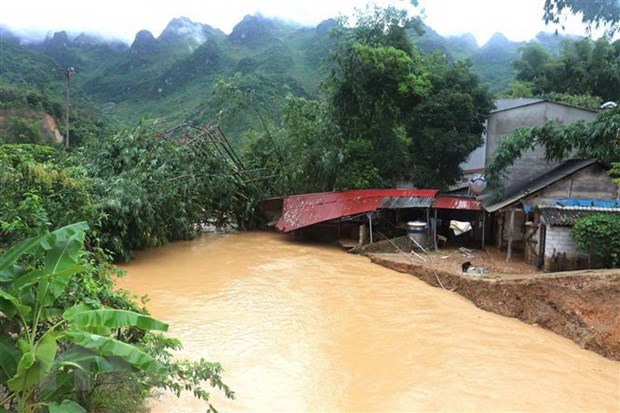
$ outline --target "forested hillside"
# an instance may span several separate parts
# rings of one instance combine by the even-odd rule
[[[319,94],[319,86],[326,77],[323,65],[336,41],[330,33],[336,20],[327,20],[313,28],[297,26],[283,21],[257,16],[246,16],[228,35],[210,26],[194,22],[184,17],[173,19],[158,37],[147,31],[139,31],[131,45],[83,34],[73,38],[61,31],[38,43],[26,43],[2,28],[0,63],[0,87],[13,89],[28,86],[60,102],[64,94],[64,78],[58,69],[74,67],[77,73],[72,77],[72,91],[77,108],[94,110],[122,124],[132,124],[143,118],[155,120],[161,125],[174,125],[184,121],[197,122],[213,121],[219,114],[219,122],[235,135],[259,123],[262,115],[254,111],[241,111],[239,99],[243,94],[246,107],[249,101],[263,105],[264,110],[274,112],[285,96],[316,98]],[[422,23],[422,31],[408,30],[408,36],[423,53],[441,53],[450,62],[465,59],[471,60],[473,72],[496,93],[508,90],[515,71],[512,64],[525,42],[513,42],[498,33],[480,48],[471,35],[444,38]],[[558,55],[562,37],[540,33],[530,44],[539,45],[552,56]]]

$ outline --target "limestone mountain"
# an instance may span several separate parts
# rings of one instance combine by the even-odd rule
[[[226,37],[225,33],[206,24],[196,23],[185,17],[179,17],[171,20],[167,26],[162,32],[158,38],[161,43],[166,45],[172,49],[181,49],[185,48],[188,53],[192,53],[201,45],[210,39]]]
[[[132,123],[144,117],[170,124],[181,121],[207,121],[219,111],[211,102],[216,83],[233,79],[240,91],[244,90],[270,109],[275,110],[267,97],[282,99],[290,94],[312,98],[317,96],[320,83],[324,77],[322,65],[336,41],[329,33],[336,23],[332,18],[314,27],[305,27],[277,19],[255,15],[245,17],[227,34],[208,25],[194,22],[185,17],[174,17],[158,37],[145,30],[138,32],[130,45],[85,34],[73,38],[65,32],[58,32],[37,43],[26,42],[0,27],[2,49],[0,53],[0,84],[23,85],[49,90],[62,98],[65,77],[54,70],[74,66],[78,73],[72,78],[74,96],[94,105],[123,123]],[[410,33],[413,42],[425,53],[440,52],[450,60],[471,59],[475,72],[497,92],[504,90],[513,78],[512,63],[524,42],[513,42],[498,33],[480,48],[471,34],[444,38],[428,26],[423,26],[424,34]],[[534,40],[555,54],[559,48],[561,36],[539,34]]]
[[[507,88],[513,77],[514,71],[512,63],[517,57],[519,48],[527,43],[524,42],[514,42],[509,40],[502,33],[495,33],[484,45],[471,56],[471,60],[474,68],[481,78],[491,85],[491,90],[495,92],[499,92]]]

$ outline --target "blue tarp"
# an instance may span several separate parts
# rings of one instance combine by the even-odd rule
[[[567,207],[582,207],[586,208],[590,207],[599,208],[620,208],[620,200],[602,200],[580,199],[566,198],[568,199],[557,199],[553,202],[552,206]]]

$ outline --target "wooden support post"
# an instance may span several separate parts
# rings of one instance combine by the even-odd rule
[[[485,248],[485,225],[486,215],[486,211],[482,210],[484,211],[481,211],[482,215],[482,228],[481,245],[483,251]]]
[[[514,207],[510,210],[509,231],[509,235],[507,251],[507,256],[506,261],[509,261],[511,257],[512,251],[512,244],[514,236],[514,225],[515,213],[515,209]]]
[[[438,249],[437,240],[437,209],[435,209],[434,212],[434,219],[433,232],[433,236],[435,251],[439,250]]]
[[[369,244],[372,244],[373,242],[373,236],[372,219],[372,215],[373,214],[369,213],[366,215],[368,216],[369,224]]]

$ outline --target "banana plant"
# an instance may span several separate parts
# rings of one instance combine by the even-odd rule
[[[123,328],[132,327],[147,331],[153,330],[167,331],[168,325],[146,315],[126,310],[107,308],[95,308],[79,303],[67,309],[58,308],[58,298],[67,293],[68,283],[85,269],[80,264],[83,252],[85,234],[88,229],[87,223],[76,223],[56,230],[50,233],[28,239],[8,249],[0,259],[0,384],[9,395],[0,400],[0,409],[9,408],[28,413],[47,409],[50,413],[63,412],[85,412],[84,408],[70,397],[75,391],[76,383],[90,374],[131,369],[154,377],[166,374],[167,367],[138,347],[113,337],[113,333]],[[28,266],[19,266],[26,261]]]

